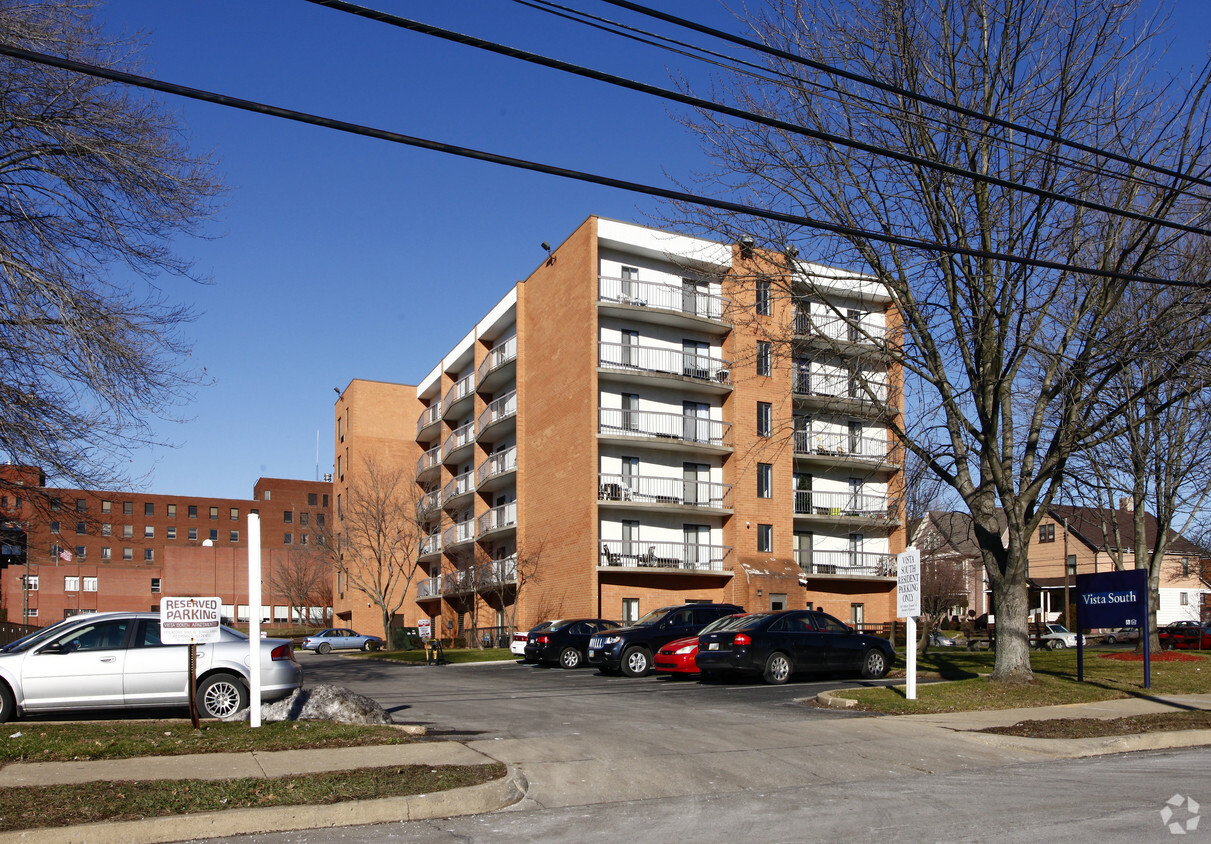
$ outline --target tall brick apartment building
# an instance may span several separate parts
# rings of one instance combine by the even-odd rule
[[[898,326],[886,295],[873,284],[795,259],[795,271],[812,276],[814,297],[759,276],[771,262],[753,250],[591,216],[526,279],[514,286],[416,386],[354,379],[336,403],[334,492],[338,503],[368,455],[413,469],[430,515],[419,548],[419,570],[402,609],[405,624],[430,617],[438,630],[478,635],[489,627],[527,626],[545,617],[597,616],[630,621],[659,606],[690,601],[728,601],[754,609],[818,607],[854,623],[886,621],[895,614],[894,554],[904,549],[899,451],[890,437],[886,420],[902,412],[900,374],[880,351]],[[377,610],[339,583],[333,606],[356,626],[374,626]],[[514,596],[480,584],[515,577],[519,564],[533,567],[529,582]],[[470,568],[486,566],[497,576],[482,579]]]
[[[244,622],[249,618],[247,515],[257,511],[261,521],[263,597],[262,618],[286,622],[291,616],[285,600],[272,592],[276,567],[293,565],[324,532],[331,510],[332,483],[263,478],[256,482],[252,499],[212,499],[187,496],[47,488],[41,471],[30,467],[0,466],[7,483],[0,500],[0,527],[3,531],[5,553],[0,559],[0,596],[9,621],[46,625],[79,612],[158,609],[161,595],[221,597],[224,617]],[[322,553],[310,558],[321,562]]]

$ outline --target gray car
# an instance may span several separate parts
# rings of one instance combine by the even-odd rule
[[[188,706],[188,646],[161,644],[159,613],[114,612],[81,615],[57,624],[43,635],[30,637],[0,655],[0,723],[22,714],[74,710]],[[207,717],[226,717],[249,706],[249,638],[241,632],[223,626],[219,641],[197,645],[196,693],[200,713]],[[265,638],[260,641],[262,700],[271,701],[285,697],[302,685],[302,673],[289,640]]]

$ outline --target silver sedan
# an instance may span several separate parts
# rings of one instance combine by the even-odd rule
[[[21,714],[70,710],[188,706],[188,645],[162,645],[159,613],[118,612],[81,615],[60,623],[40,636],[32,636],[0,654],[0,723]],[[226,717],[249,706],[249,637],[233,629],[222,626],[218,642],[197,645],[196,690],[199,711],[206,717]],[[302,685],[302,670],[295,658],[290,640],[262,638],[260,648],[262,700],[270,701],[285,697]]]

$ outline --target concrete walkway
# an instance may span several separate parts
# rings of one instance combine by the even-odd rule
[[[1211,694],[1127,699],[1052,707],[911,716],[814,719],[780,729],[752,728],[742,723],[706,735],[692,724],[665,726],[624,736],[585,733],[575,737],[458,742],[440,741],[373,747],[58,763],[14,763],[3,768],[5,786],[192,778],[274,777],[323,771],[416,764],[445,765],[507,764],[508,776],[493,783],[440,793],[316,806],[246,809],[144,820],[0,834],[0,842],[56,843],[165,842],[263,832],[425,819],[531,807],[571,806],[678,795],[725,793],[749,783],[757,787],[772,781],[836,783],[889,775],[961,770],[1049,758],[1070,758],[1127,751],[1211,744],[1211,730],[1166,732],[1124,737],[1066,740],[1018,738],[974,732],[1031,719],[1103,717],[1211,708]]]

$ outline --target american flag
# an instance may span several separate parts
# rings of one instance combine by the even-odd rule
[[[59,558],[66,562],[71,562],[73,558],[72,552],[64,548],[59,550]]]

